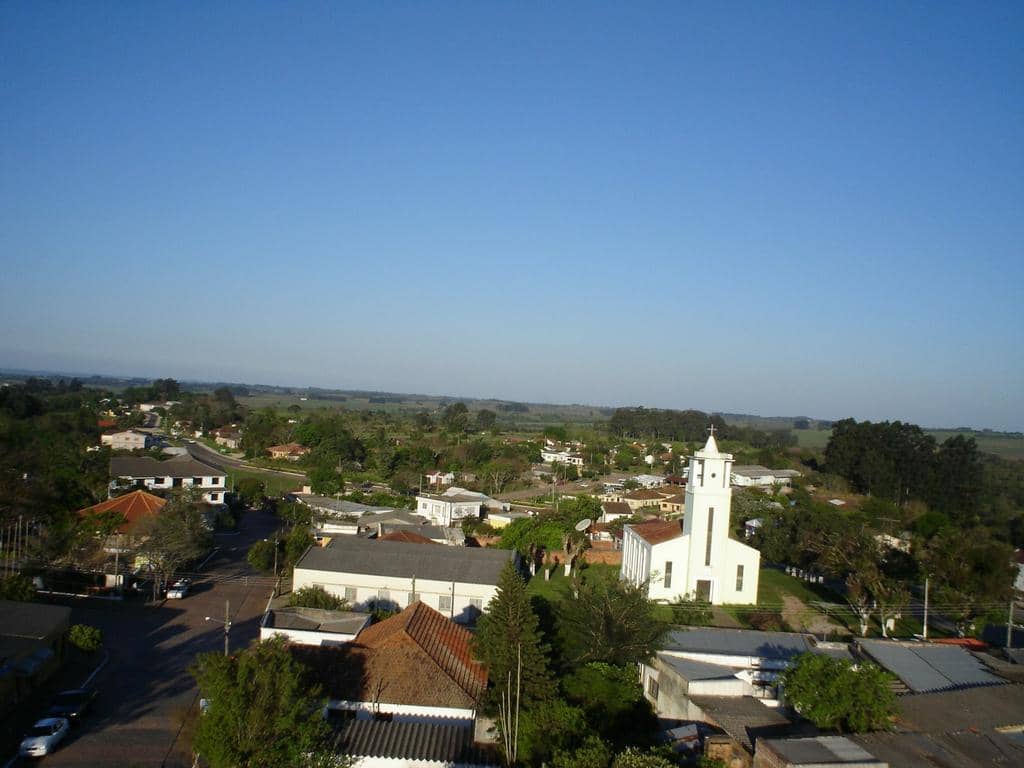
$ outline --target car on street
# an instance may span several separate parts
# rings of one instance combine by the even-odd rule
[[[166,595],[167,599],[182,599],[187,595],[190,588],[191,583],[189,579],[180,579],[173,584],[168,589]]]
[[[65,718],[59,717],[57,718],[47,718],[37,721],[24,737],[19,748],[19,755],[30,757],[39,757],[47,755],[53,752],[62,739],[66,736],[70,729],[70,722]]]
[[[89,689],[74,689],[61,692],[54,699],[47,713],[47,717],[54,718],[66,718],[73,724],[77,723],[88,709],[96,695],[96,691]]]

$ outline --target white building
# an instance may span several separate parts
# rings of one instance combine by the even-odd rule
[[[491,498],[484,494],[457,487],[452,487],[440,494],[421,494],[417,496],[415,513],[425,518],[435,525],[447,526],[456,525],[464,518],[480,518],[482,511],[509,511],[510,505]]]
[[[146,433],[135,430],[125,430],[101,435],[101,445],[110,447],[114,450],[143,450],[151,447],[154,443],[152,436]]]
[[[293,589],[316,585],[345,600],[356,610],[380,603],[396,608],[404,608],[418,600],[457,622],[471,623],[485,610],[496,593],[499,574],[507,562],[514,560],[515,553],[505,550],[408,543],[396,541],[377,541],[357,536],[340,536],[331,539],[326,546],[312,546],[295,565]]]
[[[777,485],[789,485],[793,478],[801,476],[800,472],[788,469],[775,470],[758,465],[743,465],[733,467],[731,481],[733,485],[744,487],[769,487]]]
[[[651,489],[661,487],[665,485],[665,477],[649,474],[641,474],[630,478],[642,488]]]
[[[270,639],[276,635],[282,635],[292,644],[319,646],[324,645],[337,645],[351,642],[370,623],[371,615],[366,613],[299,607],[284,607],[268,610],[264,615],[260,625],[260,640]]]
[[[670,601],[680,596],[691,596],[717,604],[755,604],[757,598],[760,558],[758,550],[729,538],[731,501],[730,470],[733,456],[719,452],[712,433],[704,447],[691,458],[688,484],[685,491],[685,510],[682,523],[655,521],[624,527],[621,578],[637,585],[647,584],[650,599]]]
[[[426,474],[425,477],[428,483],[433,486],[439,488],[451,485],[455,480],[455,474],[452,472],[444,472],[440,470],[436,470]]]
[[[582,455],[563,449],[546,448],[541,448],[541,457],[543,462],[551,464],[557,463],[582,467],[584,466],[584,459]]]
[[[215,504],[225,503],[227,474],[221,470],[197,460],[187,453],[164,461],[159,461],[150,457],[113,457],[110,464],[111,487],[127,487],[132,486],[149,490],[166,491],[189,488],[199,488],[204,501]]]

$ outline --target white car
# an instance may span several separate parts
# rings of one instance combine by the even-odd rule
[[[175,582],[167,591],[166,595],[167,599],[183,599],[187,594],[190,587],[190,581],[187,579],[182,579]]]
[[[19,752],[20,756],[37,757],[47,755],[54,751],[59,743],[69,732],[70,726],[69,720],[62,718],[48,718],[37,721],[21,742]]]

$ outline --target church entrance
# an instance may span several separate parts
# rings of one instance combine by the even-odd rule
[[[709,580],[697,580],[696,585],[696,600],[703,602],[710,602],[711,598],[711,588],[712,582]]]

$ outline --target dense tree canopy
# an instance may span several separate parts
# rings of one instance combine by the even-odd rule
[[[896,707],[895,696],[891,688],[891,676],[873,664],[864,661],[855,665],[846,660],[813,653],[806,653],[797,658],[797,662],[782,675],[782,684],[786,699],[798,712],[821,728],[857,733],[888,728]]]

